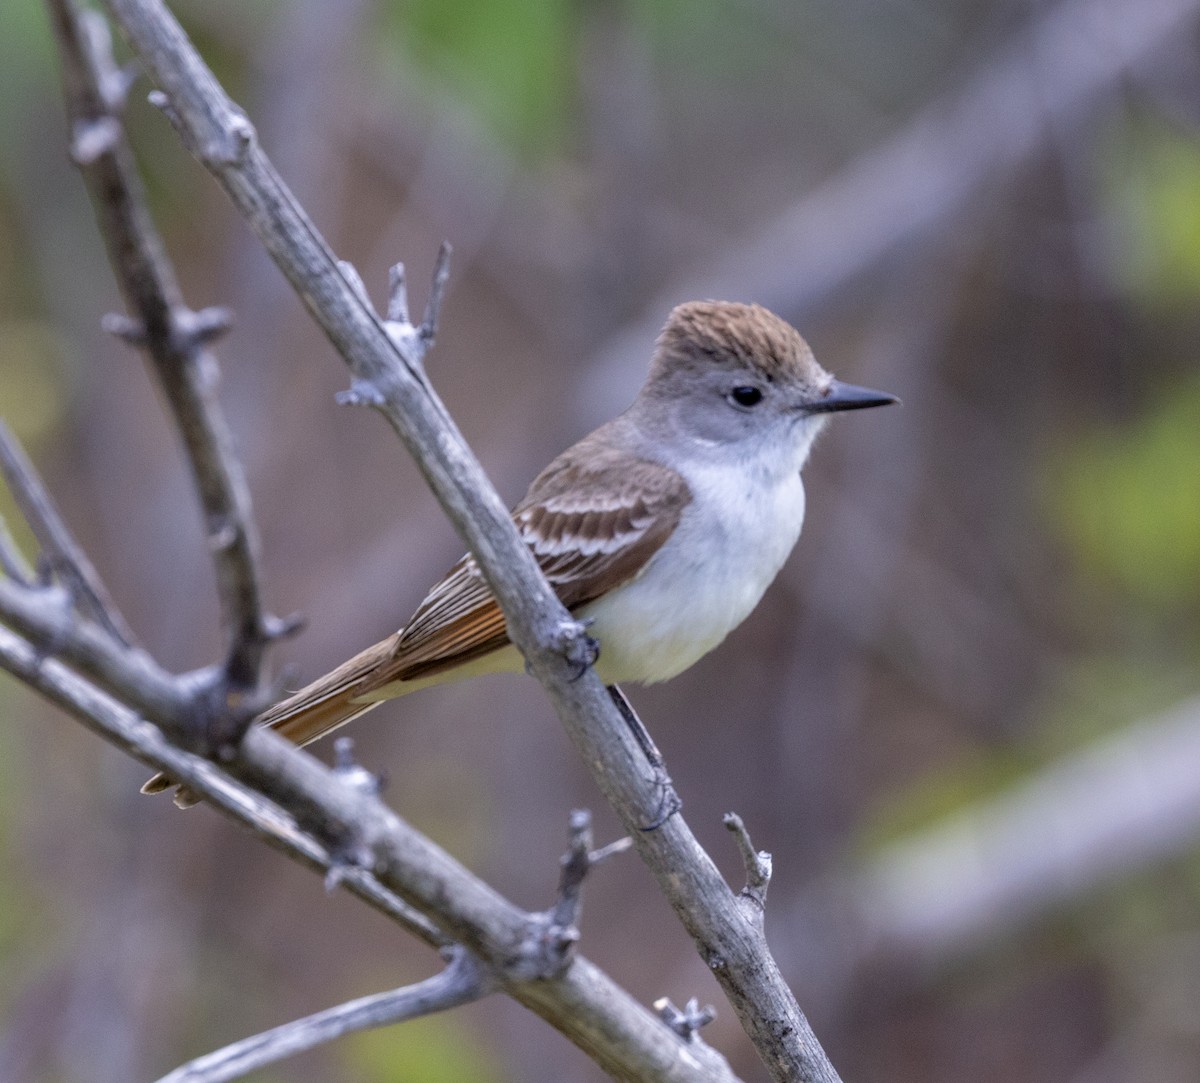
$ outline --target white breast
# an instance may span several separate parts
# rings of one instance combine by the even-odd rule
[[[768,478],[751,474],[744,463],[726,467],[693,464],[683,471],[694,496],[674,534],[634,580],[580,611],[582,616],[594,619],[590,632],[601,642],[598,672],[606,682],[636,681],[650,683],[674,677],[720,643],[753,609],[788,557],[800,534],[805,508],[804,492],[798,469]]]

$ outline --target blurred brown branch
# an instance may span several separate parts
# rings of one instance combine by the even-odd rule
[[[1049,6],[1004,49],[979,65],[966,87],[934,101],[895,134],[858,157],[755,231],[745,243],[726,246],[718,256],[673,282],[643,307],[646,317],[626,327],[598,349],[589,377],[578,390],[588,413],[622,402],[643,343],[654,338],[658,313],[689,297],[746,296],[786,314],[798,323],[837,293],[908,246],[924,242],[953,227],[971,203],[1022,165],[1053,136],[1058,126],[1110,93],[1130,69],[1144,64],[1195,20],[1200,4],[1193,0],[1066,0]]]
[[[922,970],[963,955],[1151,863],[1194,847],[1200,818],[1200,699],[1192,698],[1159,715],[1136,722],[1051,765],[1006,792],[968,806],[936,825],[890,846],[849,875],[844,901],[860,921],[862,949],[905,958]]]

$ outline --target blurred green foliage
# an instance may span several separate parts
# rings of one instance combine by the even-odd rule
[[[1078,657],[1060,667],[1058,685],[1048,690],[1037,710],[1039,724],[1027,743],[979,748],[884,799],[864,822],[860,842],[869,850],[931,825],[961,807],[997,794],[1054,759],[1140,717],[1173,704],[1195,690],[1194,669],[1187,666],[1199,645],[1175,633],[1179,617],[1200,611],[1200,376],[1178,383],[1152,401],[1139,418],[1122,427],[1098,423],[1072,437],[1068,445],[1051,453],[1043,478],[1041,504],[1051,527],[1065,546],[1076,570],[1091,587],[1097,614],[1114,626],[1112,648]]]
[[[1121,430],[1098,426],[1080,436],[1060,455],[1048,475],[1043,504],[1083,570],[1148,609],[1163,615],[1195,610],[1200,602],[1200,378],[1192,378],[1173,387],[1148,408],[1139,420]],[[1197,207],[1200,214],[1200,188],[1196,189]]]
[[[1116,127],[1105,152],[1104,187],[1107,201],[1119,226],[1120,246],[1113,252],[1116,280],[1143,303],[1153,307],[1194,305],[1200,294],[1200,148],[1192,132],[1176,132],[1158,120],[1141,120]]]
[[[38,878],[20,873],[29,869],[30,856],[21,850],[27,840],[20,831],[14,831],[28,802],[28,780],[34,776],[21,727],[10,723],[14,716],[33,709],[35,694],[4,673],[0,673],[0,722],[6,734],[5,754],[0,757],[0,867],[16,874],[0,877],[0,971],[7,979],[0,983],[0,1021],[7,1017],[13,997],[19,1001],[23,983],[56,963],[64,941],[65,906],[45,895]]]
[[[440,89],[475,112],[501,139],[523,149],[539,152],[561,139],[565,129],[572,88],[570,59],[573,54],[574,5],[566,0],[395,0],[386,7],[387,46],[399,51],[441,84]]]
[[[856,834],[856,849],[860,855],[870,854],[937,824],[968,805],[998,794],[1028,775],[1032,765],[1023,757],[1015,755],[1012,749],[987,749],[980,747],[973,752],[926,774],[915,782],[883,795],[863,817]]]
[[[359,1083],[405,1083],[416,1080],[426,1083],[498,1083],[502,1079],[491,1059],[472,1038],[468,1029],[460,1023],[458,1015],[440,1014],[353,1035],[343,1043],[348,1070]]]
[[[0,131],[0,168],[18,163],[22,140],[28,136],[28,104],[46,95],[50,85],[58,79],[57,59],[54,52],[44,4],[18,0],[3,7],[3,31],[0,35]]]

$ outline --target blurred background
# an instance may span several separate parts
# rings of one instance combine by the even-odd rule
[[[808,467],[809,518],[798,550],[754,616],[701,665],[667,685],[631,693],[667,758],[691,825],[734,883],[743,875],[720,814],[736,809],[776,861],[766,925],[781,965],[842,1076],[859,1083],[1193,1081],[1200,1077],[1200,95],[1200,0],[296,0],[173,5],[321,230],[383,302],[388,265],[405,260],[418,306],[442,238],[455,245],[454,276],[429,374],[506,500],[515,501],[548,458],[631,400],[669,306],[692,297],[763,302],[800,327],[824,365],[842,378],[899,393],[905,407],[837,418]],[[146,1080],[219,1045],[344,1000],[421,978],[439,965],[428,949],[203,808],[185,815],[136,793],[145,771],[5,677],[0,687],[0,1078],[9,1083]],[[0,41],[0,411],[18,432],[144,644],[177,671],[208,663],[221,647],[212,574],[176,439],[138,357],[99,331],[100,316],[121,307],[80,180],[68,162],[56,60],[41,5],[17,0]],[[274,654],[308,680],[398,627],[462,547],[384,422],[332,402],[348,375],[209,177],[188,156],[138,84],[127,117],[157,217],[191,305],[230,304],[238,324],[221,346],[223,397],[253,489],[270,607],[307,614],[308,630]],[[600,843],[618,832],[534,681],[501,676],[387,705],[354,727],[360,760],[387,774],[392,805],[521,906],[551,903],[570,808],[592,807]],[[265,1081],[598,1080],[595,1066],[533,1016],[499,996],[452,1014],[343,1041],[253,1077]],[[749,1080],[766,1077],[712,979],[634,856],[607,863],[589,882],[581,948],[643,1000],[697,996],[720,1010],[706,1035]]]

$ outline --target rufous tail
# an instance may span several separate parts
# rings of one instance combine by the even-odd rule
[[[375,707],[385,699],[403,693],[399,685],[389,689],[390,695],[375,697],[364,702],[358,697],[367,693],[371,680],[394,653],[398,633],[374,645],[334,670],[271,707],[256,719],[254,724],[270,727],[299,746],[306,745]],[[147,781],[140,790],[145,794],[159,794],[177,785],[172,779],[160,772]],[[195,793],[180,784],[175,791],[174,802],[180,808],[189,808],[200,800]]]

